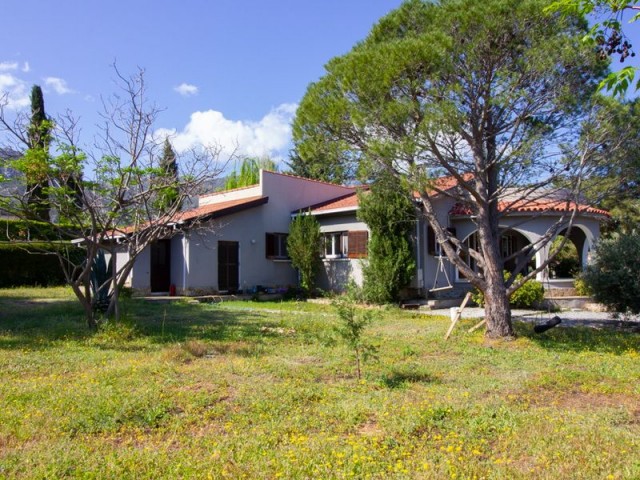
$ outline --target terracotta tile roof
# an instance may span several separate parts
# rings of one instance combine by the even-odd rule
[[[356,210],[358,207],[358,197],[356,191],[339,197],[322,202],[294,211],[293,213],[298,213],[310,211],[315,214],[341,209],[348,210]]]
[[[580,213],[586,214],[601,215],[610,217],[609,211],[593,207],[555,199],[538,199],[533,201],[524,200],[513,202],[499,202],[498,207],[501,212],[508,210],[509,213],[535,212],[541,213],[550,212],[563,212],[575,209]],[[454,216],[467,216],[472,214],[472,210],[467,206],[458,203],[453,206],[449,213]]]
[[[314,214],[320,214],[337,210],[342,210],[346,211],[353,210],[357,210],[359,206],[359,201],[356,191],[352,193],[344,195],[294,211],[293,213],[305,212],[310,210]],[[454,176],[440,177],[434,181],[434,189],[428,191],[429,196],[437,195],[439,191],[445,191],[455,187],[458,183]],[[419,192],[413,192],[413,196],[416,200],[420,198]],[[466,180],[471,178],[471,174],[466,174],[462,177]],[[368,186],[360,186],[351,188],[368,189]]]
[[[254,196],[252,197],[238,199],[212,204],[205,205],[178,213],[173,223],[178,223],[204,217],[216,218],[264,204],[268,202],[268,197],[262,196]]]
[[[186,222],[196,219],[208,219],[217,218],[268,203],[268,197],[262,196],[250,197],[212,204],[206,205],[180,212],[167,224],[174,224]],[[105,238],[114,238],[123,236],[134,231],[136,227],[130,226],[114,230],[105,233]]]

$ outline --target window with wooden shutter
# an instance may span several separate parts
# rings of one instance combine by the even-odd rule
[[[349,231],[348,234],[348,258],[362,258],[367,257],[368,253],[367,249],[368,237],[368,231]]]

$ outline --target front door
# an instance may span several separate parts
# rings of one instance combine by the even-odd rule
[[[239,286],[239,246],[238,242],[226,241],[218,241],[218,287],[219,291],[237,292]]]
[[[150,284],[151,292],[169,292],[170,288],[170,257],[170,240],[160,240],[150,245],[150,252],[151,259],[150,270]]]

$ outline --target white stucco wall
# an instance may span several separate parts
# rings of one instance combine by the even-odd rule
[[[136,259],[131,274],[131,285],[134,289],[142,291],[150,291],[150,253],[149,248],[147,248],[141,252]]]
[[[123,268],[126,262],[129,260],[130,256],[126,249],[122,247],[116,247],[115,253],[116,257],[116,268],[118,271]],[[107,250],[103,250],[105,254],[105,260],[108,265],[111,260],[111,253]],[[130,274],[124,286],[131,286],[131,274]]]
[[[186,277],[186,284],[181,284],[180,289],[186,288],[188,292],[219,290],[218,285],[218,241],[233,241],[239,243],[239,288],[244,290],[258,285],[267,286],[281,286],[294,285],[297,281],[295,272],[289,261],[266,259],[266,240],[265,233],[275,231],[270,229],[272,223],[270,219],[274,212],[269,212],[268,203],[245,211],[230,215],[209,223],[199,230],[190,233],[188,243],[188,269]]]
[[[244,188],[200,198],[200,205],[256,196],[268,196],[268,203],[214,220],[199,230],[188,233],[186,243],[182,245],[183,240],[172,242],[172,280],[178,291],[191,294],[218,290],[218,241],[236,241],[239,245],[239,289],[246,290],[256,286],[277,287],[297,284],[297,275],[289,261],[266,258],[266,233],[288,233],[292,211],[353,192],[350,188],[261,170],[261,183],[257,186]],[[182,269],[176,268],[179,264],[183,265]]]

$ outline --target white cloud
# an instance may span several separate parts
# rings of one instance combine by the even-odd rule
[[[174,90],[183,96],[190,96],[195,95],[197,94],[199,90],[197,86],[190,84],[185,83],[181,83],[179,86],[175,87],[174,86]]]
[[[5,71],[16,70],[18,67],[18,63],[14,62],[0,62],[0,71]]]
[[[26,73],[30,71],[30,67],[29,62],[24,62],[22,69],[23,70],[21,71]]]
[[[45,77],[44,80],[46,86],[52,88],[58,95],[62,95],[72,93],[74,93],[74,91],[68,87],[65,80],[57,77]]]
[[[179,152],[201,147],[216,147],[221,149],[221,155],[227,156],[234,152],[239,155],[258,156],[268,155],[277,158],[281,157],[285,148],[291,143],[291,122],[297,108],[297,104],[282,104],[268,113],[260,121],[235,121],[225,118],[221,112],[213,110],[199,111],[192,113],[189,121],[182,131],[163,129],[156,132],[160,139],[169,136],[175,149]]]
[[[10,109],[16,110],[30,105],[30,101],[27,83],[12,74],[4,73],[6,74],[0,73],[0,96],[3,102],[6,102],[6,107]]]

